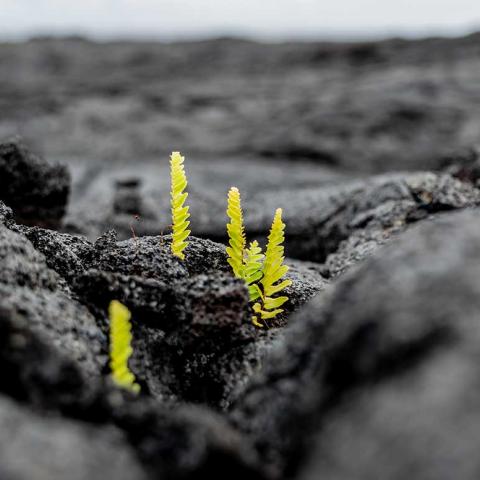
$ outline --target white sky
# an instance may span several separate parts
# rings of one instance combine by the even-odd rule
[[[181,38],[222,34],[243,35],[274,39],[312,37],[327,37],[332,35],[363,36],[446,34],[463,34],[480,28],[480,0],[250,0],[16,0],[0,0],[0,37],[21,37],[36,33],[66,34],[81,33],[102,37],[140,37]]]

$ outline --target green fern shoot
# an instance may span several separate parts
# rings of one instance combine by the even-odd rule
[[[280,307],[288,300],[288,296],[274,296],[292,284],[291,280],[287,279],[280,281],[288,271],[289,267],[284,264],[284,250],[283,243],[285,238],[284,233],[285,225],[282,220],[282,209],[277,209],[274,218],[268,239],[263,268],[263,276],[260,282],[261,288],[260,297],[261,301],[254,304],[253,309],[257,315],[252,318],[253,323],[258,326],[264,326],[259,322],[259,318],[264,321],[274,318],[283,311]]]
[[[135,383],[135,377],[128,367],[128,361],[133,352],[131,345],[132,339],[130,318],[131,320],[131,314],[127,307],[118,301],[114,300],[109,304],[110,332],[110,361],[111,375],[115,383],[119,386],[135,393],[140,392],[140,386]]]
[[[227,230],[229,238],[229,245],[226,249],[228,257],[227,261],[232,268],[234,275],[238,278],[244,278],[244,257],[246,242],[243,220],[243,214],[241,206],[241,199],[239,190],[235,187],[231,187],[228,196],[227,210],[226,212],[231,222],[227,224]]]
[[[190,216],[188,206],[184,206],[188,193],[183,191],[187,188],[187,180],[183,163],[185,158],[178,152],[172,152],[170,161],[171,173],[171,198],[172,228],[173,230],[171,248],[172,253],[184,261],[185,257],[184,250],[188,244],[186,240],[191,232],[188,228],[190,223],[188,219]]]

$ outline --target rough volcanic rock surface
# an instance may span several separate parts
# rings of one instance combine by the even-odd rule
[[[424,172],[401,174],[387,174],[335,188],[319,190],[316,194],[310,191],[308,196],[299,195],[296,199],[292,198],[292,206],[286,211],[285,220],[289,226],[289,240],[286,254],[299,258],[321,262],[326,260],[333,276],[355,262],[347,258],[342,260],[346,265],[340,265],[340,256],[351,251],[351,246],[341,246],[342,241],[359,244],[368,251],[368,242],[383,243],[394,234],[405,230],[412,223],[433,213],[474,206],[480,201],[479,191],[472,184],[463,182],[448,175]],[[295,215],[294,210],[308,212],[305,216]],[[335,254],[334,258],[329,258],[329,254]]]
[[[64,166],[56,165],[50,165],[45,161],[31,152],[19,139],[0,143],[0,199],[13,209],[16,220],[21,223],[51,227],[58,227],[64,215],[66,209],[70,187],[70,177],[68,171]]]
[[[109,478],[190,480],[201,478],[268,480],[477,479],[480,466],[476,449],[480,427],[477,372],[479,352],[479,185],[478,34],[463,38],[333,44],[309,43],[268,45],[229,39],[172,44],[114,42],[98,44],[80,39],[38,39],[17,44],[0,44],[0,138],[20,133],[27,139],[0,143],[0,477],[8,479]],[[226,259],[226,194],[233,184],[241,190],[248,239],[265,245],[275,208],[283,207],[290,279],[284,313],[262,330],[251,325],[247,287],[232,275]],[[139,396],[118,388],[110,377],[107,305],[115,297],[132,311],[133,353],[129,365],[142,389]],[[184,262],[171,255],[168,155],[173,149],[185,153],[192,233]],[[34,150],[65,166],[59,168],[40,159]]]
[[[95,319],[85,307],[65,293],[60,277],[47,267],[45,259],[24,236],[0,225],[0,263],[2,274],[0,281],[1,355],[6,379],[0,388],[15,397],[28,398],[33,402],[75,402],[74,398],[89,394],[88,381],[93,385],[100,376],[105,360],[106,338],[97,325]]]
[[[170,237],[142,237],[116,243],[114,234],[109,234],[97,240],[84,262],[85,269],[74,282],[74,290],[85,301],[104,311],[110,300],[116,298],[125,303],[133,311],[135,334],[133,368],[150,392],[162,398],[180,399],[211,404],[226,408],[254,369],[258,368],[275,334],[267,332],[259,332],[251,325],[248,293],[243,282],[233,278],[226,260],[225,247],[210,241],[192,237],[186,251],[185,263],[172,256],[170,250]],[[318,269],[309,264],[294,262],[291,276],[293,283],[286,293],[291,297],[286,308],[287,313],[298,308],[325,287],[326,283]],[[278,324],[285,323],[285,317]]]
[[[13,213],[11,209],[7,206],[0,200],[0,222],[3,224],[8,224],[12,223],[13,219]]]
[[[75,236],[35,227],[30,227],[22,225],[16,225],[11,228],[24,235],[32,243],[36,250],[42,253],[45,257],[48,267],[53,270],[70,283],[85,269],[85,260],[91,255],[94,248],[90,242],[81,236]]]
[[[60,274],[48,268],[46,259],[20,231],[25,231],[43,248],[51,265],[63,274],[66,264],[56,261],[61,250],[83,252],[79,257],[87,264],[89,258],[86,253],[102,245],[106,249],[118,246],[102,240],[95,246],[62,234],[17,226],[11,223],[12,230],[0,225],[2,237],[0,260],[4,275],[0,283],[0,360],[4,368],[1,391],[12,398],[41,410],[81,419],[100,426],[83,428],[60,418],[50,423],[32,419],[32,429],[38,428],[38,436],[29,443],[24,426],[7,424],[2,434],[13,428],[18,436],[17,448],[26,454],[42,445],[51,469],[39,470],[33,478],[44,478],[40,475],[61,475],[68,464],[78,465],[78,478],[88,478],[87,472],[103,458],[109,463],[112,453],[108,423],[116,424],[151,474],[179,478],[195,478],[200,472],[212,476],[214,472],[226,474],[234,469],[234,478],[265,478],[253,447],[222,419],[208,410],[167,406],[174,396],[156,396],[164,401],[166,406],[149,401],[148,397],[137,399],[123,399],[121,393],[112,389],[108,382],[101,378],[107,359],[105,354],[107,347],[103,315],[94,310],[97,319],[65,290]],[[209,318],[221,306],[213,304],[211,314],[202,299],[203,295],[211,299],[211,284],[202,295],[203,282],[209,277],[204,273],[202,280],[190,277],[192,296],[202,314],[200,325],[214,331],[203,333],[207,341],[198,340],[197,347],[214,357],[213,340],[208,338],[208,333],[216,334],[217,348],[222,346],[225,357],[222,364],[234,367],[228,341],[223,345],[218,338],[219,327],[211,323],[220,318]],[[97,442],[102,444],[95,455],[89,455],[84,439],[95,432],[96,427],[99,432]],[[12,461],[4,464],[5,472],[22,474],[34,468],[34,464],[18,464]],[[221,383],[228,379],[229,372],[221,372],[212,364],[204,372]],[[76,448],[64,457],[65,463],[52,451],[63,438],[66,450]],[[130,478],[145,478],[134,461],[124,472]],[[249,319],[242,314],[247,325],[240,326],[238,317],[232,317],[234,328],[251,328],[247,337],[251,343],[254,337]],[[150,369],[147,357],[142,369],[149,372],[157,383],[165,378],[155,376],[155,368]],[[166,358],[167,347],[164,341],[154,359]],[[29,423],[31,417],[22,415],[28,409],[18,409],[19,422]],[[225,340],[239,338],[233,329],[224,334]],[[239,281],[225,277],[225,289]],[[241,351],[236,353],[240,363],[246,361],[247,355]],[[177,388],[177,401],[189,395]],[[144,383],[144,395],[159,393],[149,390],[148,383]],[[138,336],[135,347],[141,353],[142,336]],[[203,377],[199,385],[208,392],[208,384]],[[242,305],[247,301],[246,290],[242,285]],[[194,337],[185,330],[182,335],[194,342]],[[196,402],[209,401],[197,393]],[[51,439],[44,438],[49,428],[53,431]],[[138,320],[138,332],[147,327]],[[143,337],[153,344],[156,336]],[[45,248],[51,239],[55,248]],[[164,333],[154,329],[162,340]],[[98,475],[113,467],[107,465]],[[187,359],[192,362],[195,349]],[[16,416],[18,407],[11,407]],[[250,372],[239,375],[244,379]],[[222,282],[213,276],[211,281]],[[220,291],[220,300],[226,293]],[[258,355],[251,358],[258,362]]]
[[[3,304],[8,313],[19,304],[31,324],[47,328],[48,340],[65,348],[69,343],[62,344],[63,336],[68,340],[74,328],[73,342],[80,334],[83,339],[69,355],[87,359],[94,353],[98,362],[92,373],[97,376],[106,366],[108,325],[106,310],[109,302],[115,298],[125,303],[132,310],[134,327],[134,353],[131,366],[146,392],[165,400],[188,400],[226,408],[254,370],[258,369],[271,344],[280,333],[258,331],[252,324],[247,290],[242,282],[233,278],[226,260],[225,246],[207,240],[191,238],[184,263],[170,253],[170,237],[143,237],[117,242],[115,232],[108,232],[92,244],[83,238],[41,229],[10,224],[11,231],[5,228],[1,232],[25,246],[25,254],[19,258],[5,253],[6,266],[14,261],[13,273],[17,275],[25,268],[30,275],[34,264],[37,272],[47,275],[48,281],[36,277],[28,280],[30,287],[46,285],[51,291],[32,292],[26,289],[15,289],[15,295],[5,296]],[[286,292],[290,298],[280,324],[284,324],[288,314],[324,288],[326,283],[316,265],[293,261],[291,272],[293,283]],[[90,349],[81,348],[83,340],[88,343]],[[32,261],[26,254],[34,255]],[[79,301],[89,307],[80,306]]]
[[[480,467],[478,459],[473,452],[480,422],[479,389],[475,381],[479,348],[480,326],[478,314],[480,265],[475,261],[480,251],[479,213],[475,211],[445,216],[412,232],[393,248],[384,251],[380,257],[366,265],[362,275],[340,287],[328,311],[335,314],[334,324],[325,339],[328,349],[322,385],[326,405],[334,409],[328,416],[324,414],[321,431],[305,478],[316,478],[319,471],[327,478],[402,478],[407,473],[415,478],[475,478]],[[375,290],[375,296],[366,294]]]
[[[417,222],[440,212],[477,206],[480,201],[480,193],[474,185],[468,182],[462,182],[448,175],[428,173],[417,173],[395,178],[374,180],[373,185],[367,185],[349,198],[341,212],[331,218],[321,227],[319,236],[324,238],[324,244],[340,240],[335,251],[326,257],[325,266],[330,277],[336,276],[366,257],[393,237],[407,230]]]

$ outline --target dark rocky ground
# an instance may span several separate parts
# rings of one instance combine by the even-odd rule
[[[480,160],[477,146],[480,136],[480,37],[350,44],[315,43],[266,45],[228,39],[178,44],[95,44],[81,39],[41,40],[0,46],[0,288],[0,478],[7,480],[209,478],[276,480],[479,479],[480,461],[476,453],[480,434]],[[284,314],[266,330],[251,326],[246,287],[232,276],[224,254],[226,193],[232,184],[241,188],[249,236],[264,241],[275,208],[282,207],[287,225],[286,246],[292,281]],[[109,379],[107,305],[113,297],[127,304],[133,313],[134,354],[130,364],[143,391],[139,397],[117,389]],[[178,149],[186,154],[193,233],[184,263],[170,255],[168,152]]]

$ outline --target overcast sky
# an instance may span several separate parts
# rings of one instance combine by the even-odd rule
[[[242,0],[9,0],[0,0],[0,37],[20,37],[35,34],[87,34],[99,37],[138,37],[183,38],[214,35],[243,35],[274,39],[312,37],[328,37],[332,35],[372,37],[391,35],[463,34],[480,28],[480,0]]]

